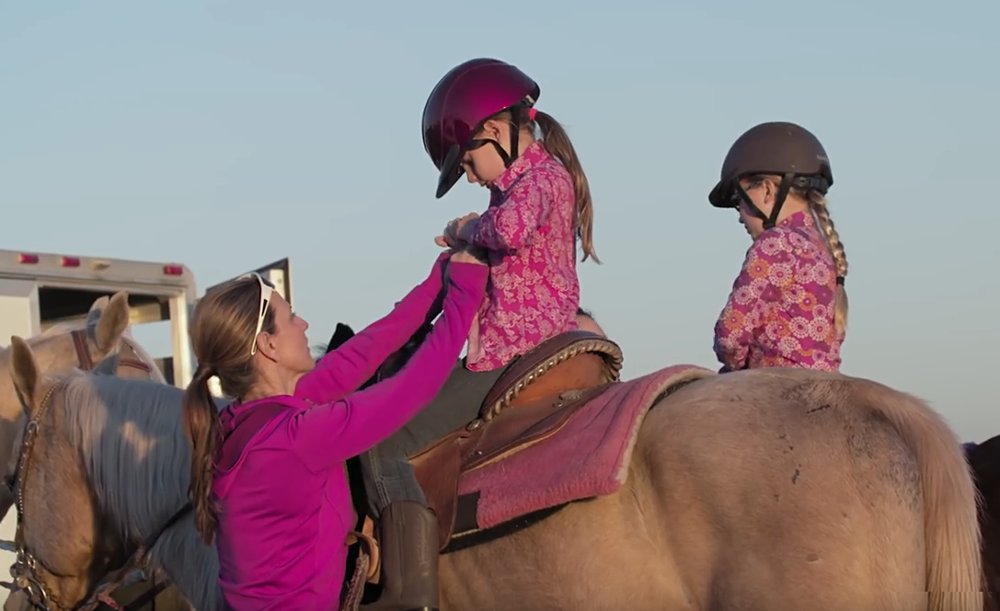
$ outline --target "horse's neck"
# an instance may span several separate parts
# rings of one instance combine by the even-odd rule
[[[94,490],[104,509],[119,522],[120,528],[134,536],[149,536],[186,502],[190,471],[190,450],[182,428],[182,390],[145,381],[128,380],[107,376],[91,376],[86,382],[75,384],[75,396],[65,403],[74,407],[67,414],[86,464]]]
[[[190,602],[195,609],[213,610],[220,608],[221,597],[218,588],[219,561],[215,546],[205,544],[195,529],[192,512],[161,535],[151,551],[152,559],[166,572],[170,579]]]
[[[181,424],[182,410],[182,390],[169,386],[102,376],[92,381],[90,401],[78,403],[81,408],[105,407],[102,415],[79,415],[80,429],[92,428],[81,432],[80,439],[95,491],[105,511],[134,544],[148,543],[151,537],[157,536],[150,554],[197,609],[216,609],[219,598],[217,589],[218,559],[214,546],[205,544],[196,531],[191,511],[164,531],[164,526],[189,501],[190,449]]]

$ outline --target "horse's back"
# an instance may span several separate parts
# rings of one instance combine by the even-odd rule
[[[662,536],[676,562],[683,581],[707,607],[756,609],[783,608],[845,609],[866,601],[881,609],[918,609],[926,606],[922,499],[917,462],[898,433],[878,412],[850,407],[836,377],[783,375],[772,372],[765,379],[755,373],[718,376],[693,383],[666,398],[651,412],[638,440],[654,492],[665,516]]]
[[[757,370],[708,377],[685,385],[659,401],[642,421],[625,484],[614,494],[572,504],[556,514],[500,540],[445,556],[442,565],[443,596],[448,608],[601,609],[847,609],[912,610],[980,609],[978,539],[971,482],[957,439],[936,414],[917,400],[870,381],[805,370]]]

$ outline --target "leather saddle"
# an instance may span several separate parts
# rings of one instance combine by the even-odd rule
[[[433,443],[410,458],[429,503],[438,516],[440,550],[446,548],[455,531],[458,512],[458,486],[462,474],[503,460],[551,436],[563,426],[574,411],[618,379],[622,363],[622,351],[618,345],[602,336],[586,331],[576,330],[553,337],[512,362],[494,385],[480,407],[478,418]],[[474,524],[474,515],[461,521]]]

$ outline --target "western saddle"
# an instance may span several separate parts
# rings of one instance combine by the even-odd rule
[[[472,515],[458,516],[458,485],[462,474],[502,460],[550,436],[560,428],[577,408],[618,378],[622,363],[622,353],[617,344],[599,335],[577,330],[553,337],[511,363],[495,384],[480,407],[479,417],[435,442],[410,458],[429,503],[438,516],[440,549],[445,549],[455,532],[457,521],[463,531],[475,527],[474,505],[466,508]]]
[[[463,536],[477,531],[475,502],[459,502],[458,487],[463,474],[500,461],[546,439],[558,431],[578,408],[618,380],[623,358],[620,346],[604,337],[587,331],[575,330],[555,336],[510,363],[482,402],[478,417],[410,457],[419,482],[438,519],[439,549],[446,550],[454,535]],[[378,583],[380,567],[379,548],[374,536],[375,528],[371,517],[365,517],[361,532],[352,532],[347,543],[362,542],[361,550],[341,609],[356,609],[361,599],[365,582]]]

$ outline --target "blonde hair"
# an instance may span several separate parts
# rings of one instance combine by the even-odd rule
[[[199,364],[183,396],[183,416],[185,429],[192,447],[190,490],[197,530],[207,544],[211,544],[218,526],[218,509],[211,495],[216,457],[222,445],[218,413],[209,388],[209,380],[214,376],[219,378],[223,392],[229,397],[243,398],[254,383],[255,373],[250,349],[259,314],[260,290],[257,279],[250,278],[227,282],[207,292],[194,309],[190,330],[192,348]],[[262,331],[274,332],[274,325],[272,310],[267,308]]]
[[[825,238],[828,249],[833,258],[836,267],[837,281],[835,299],[835,326],[839,336],[846,332],[848,315],[848,298],[844,284],[848,271],[848,264],[844,247],[839,235],[830,216],[826,198],[824,194],[814,189],[807,192],[806,197],[810,209],[817,223]]]
[[[834,261],[836,272],[836,284],[834,310],[834,324],[838,335],[842,336],[846,333],[848,314],[848,298],[844,284],[848,271],[848,264],[844,247],[839,235],[830,216],[826,196],[818,190],[802,186],[803,182],[796,180],[788,193],[802,199],[807,205],[825,239],[827,248]],[[754,185],[766,180],[778,185],[782,182],[782,177],[777,175],[760,174],[747,177]]]

